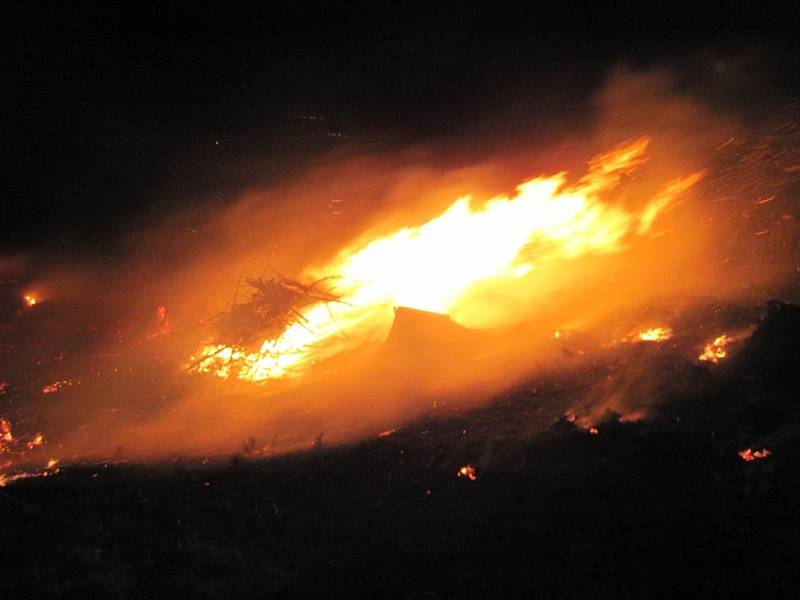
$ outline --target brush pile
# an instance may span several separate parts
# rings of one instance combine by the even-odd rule
[[[229,311],[219,314],[215,320],[215,339],[227,345],[244,349],[260,346],[264,339],[278,339],[286,329],[296,324],[304,325],[306,320],[302,311],[312,305],[320,303],[328,304],[342,301],[333,288],[334,277],[328,277],[305,284],[276,273],[272,278],[246,278],[245,282],[251,293],[246,301],[238,303],[235,301]]]

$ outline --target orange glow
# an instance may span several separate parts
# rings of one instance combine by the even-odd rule
[[[469,293],[478,287],[496,289],[524,289],[538,265],[593,255],[617,253],[627,248],[634,237],[648,234],[656,218],[702,177],[701,171],[668,183],[638,210],[600,199],[643,162],[650,139],[642,138],[590,160],[588,172],[573,185],[567,185],[566,173],[530,179],[519,184],[514,194],[497,196],[479,205],[469,197],[459,198],[445,211],[421,225],[405,227],[387,235],[359,240],[341,250],[335,258],[321,268],[307,269],[303,275],[312,281],[328,276],[338,276],[336,293],[343,301],[335,304],[317,303],[302,311],[302,318],[274,339],[265,339],[257,350],[212,343],[203,347],[189,362],[196,371],[257,382],[301,373],[312,364],[365,341],[378,341],[392,319],[392,308],[399,306],[447,314],[457,323],[462,315],[473,314],[471,325],[481,327],[475,320],[476,306],[469,306]]]
[[[599,431],[596,427],[592,427],[588,430],[591,435],[599,435]]]
[[[746,462],[751,462],[757,460],[766,458],[771,455],[771,451],[765,448],[759,451],[758,450],[754,451],[750,447],[737,453]]]
[[[0,473],[0,487],[4,487],[10,483],[20,480],[25,479],[41,477],[48,477],[59,473],[60,469],[56,467],[58,460],[51,459],[47,464],[46,468],[40,471],[24,471],[10,474]]]
[[[477,474],[475,469],[470,465],[465,465],[460,468],[457,473],[458,477],[465,477],[472,481],[477,480]]]
[[[0,417],[0,453],[6,452],[9,448],[9,444],[15,441],[13,436],[10,422],[7,419]]]
[[[37,433],[27,444],[27,449],[33,449],[40,446],[44,445],[46,443],[44,437],[43,433]]]
[[[49,394],[54,393],[58,391],[64,387],[69,386],[73,384],[73,382],[69,380],[57,380],[43,387],[40,391],[44,394]]]
[[[639,332],[638,337],[639,341],[656,342],[661,342],[670,339],[672,335],[672,331],[670,328],[658,326]]]
[[[712,341],[706,344],[702,353],[698,358],[700,360],[716,363],[727,356],[727,351],[726,347],[730,340],[729,340],[728,336],[723,334]]]
[[[173,325],[171,320],[168,315],[166,306],[162,305],[159,305],[154,312],[154,328],[144,335],[144,340],[148,342],[171,334],[173,329]]]
[[[39,302],[37,298],[33,294],[29,293],[23,295],[23,300],[25,304],[27,307],[31,307],[35,306]]]

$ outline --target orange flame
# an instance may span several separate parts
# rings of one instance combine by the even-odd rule
[[[716,363],[727,356],[727,351],[726,347],[730,340],[727,335],[724,334],[705,344],[702,354],[697,358],[702,361],[709,361],[713,363]]]
[[[476,471],[474,467],[470,465],[465,465],[460,468],[457,473],[458,477],[465,477],[472,481],[477,480],[477,475]]]
[[[27,448],[31,450],[35,448],[43,445],[46,443],[44,437],[43,433],[37,433],[27,444]]]
[[[7,451],[9,446],[14,440],[14,436],[13,436],[10,422],[7,419],[0,417],[0,453]]]
[[[38,300],[35,295],[31,294],[33,293],[23,294],[23,300],[26,306],[28,307],[32,307],[38,304]]]
[[[757,460],[766,458],[771,455],[771,451],[765,448],[759,451],[758,450],[754,451],[750,447],[737,453],[746,462],[751,462]]]
[[[514,195],[495,197],[476,207],[468,196],[458,199],[440,215],[419,226],[403,228],[388,235],[356,243],[342,250],[335,259],[320,269],[309,270],[304,274],[315,280],[332,274],[340,277],[340,305],[315,304],[301,313],[303,318],[274,339],[266,339],[256,353],[222,344],[209,344],[190,360],[194,370],[251,381],[262,381],[301,372],[306,366],[366,340],[376,340],[391,322],[392,307],[400,306],[448,314],[456,321],[471,308],[465,305],[466,294],[477,285],[501,287],[525,286],[524,277],[543,262],[571,260],[585,255],[616,253],[625,249],[631,236],[648,234],[656,218],[680,195],[703,176],[701,171],[667,184],[639,211],[600,201],[600,194],[616,188],[622,177],[635,169],[643,160],[650,139],[642,138],[591,160],[588,173],[571,186],[566,186],[566,173],[531,179],[519,184]]]
[[[667,327],[656,326],[646,330],[642,331],[638,334],[638,338],[640,341],[655,342],[660,342],[669,339],[672,335],[672,330]]]
[[[73,381],[64,379],[66,380],[58,380],[44,386],[40,391],[44,394],[51,394],[56,392],[65,387],[73,385]]]

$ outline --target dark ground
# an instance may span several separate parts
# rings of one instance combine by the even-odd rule
[[[791,305],[773,304],[755,334],[736,356],[714,368],[674,362],[655,395],[651,419],[622,424],[610,413],[594,436],[559,417],[563,407],[582,395],[603,369],[543,377],[498,398],[492,405],[465,413],[441,411],[385,437],[344,448],[317,448],[307,453],[254,462],[239,456],[215,465],[174,461],[154,466],[108,465],[65,468],[56,477],[21,481],[0,490],[2,590],[3,598],[142,598],[395,597],[399,598],[544,597],[616,598],[772,596],[791,597],[800,590],[800,566],[795,549],[800,541],[799,426],[800,312]],[[746,464],[736,453],[745,448],[771,448],[770,457]],[[455,475],[464,464],[476,465],[477,481]]]

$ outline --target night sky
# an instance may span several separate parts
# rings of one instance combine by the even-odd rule
[[[235,197],[237,190],[294,173],[315,156],[349,145],[389,147],[460,137],[468,144],[528,131],[532,122],[568,127],[586,117],[589,99],[613,65],[624,63],[639,68],[668,63],[680,65],[687,84],[701,87],[707,63],[701,57],[755,55],[749,86],[713,100],[742,107],[757,106],[754,96],[767,93],[790,101],[800,96],[794,44],[800,27],[800,3],[788,2],[740,9],[727,2],[694,3],[689,7],[636,2],[610,9],[599,3],[536,2],[500,9],[491,4],[451,4],[419,11],[402,5],[388,10],[381,5],[332,10],[311,4],[277,8],[262,3],[256,11],[233,11],[226,5],[201,9],[189,3],[122,9],[112,3],[11,2],[4,8],[2,45],[4,110],[1,119],[3,154],[0,250],[8,252],[45,248],[61,252],[113,247],[121,234],[202,199]]]

